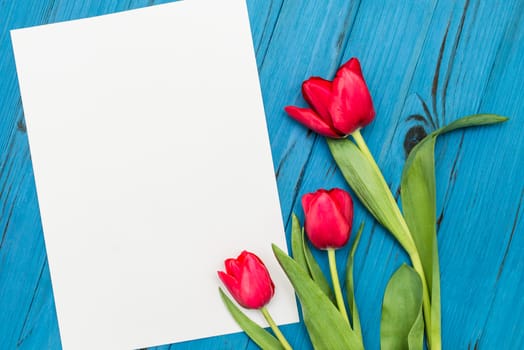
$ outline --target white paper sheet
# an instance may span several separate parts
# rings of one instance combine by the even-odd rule
[[[218,297],[216,271],[223,268],[223,259],[238,255],[243,248],[255,252],[267,263],[276,285],[276,296],[268,307],[278,322],[284,324],[298,321],[295,299],[290,285],[271,254],[270,243],[286,246],[245,0],[187,0],[181,2],[93,18],[11,31],[25,115],[62,342],[64,349],[130,349],[193,339],[240,331]]]

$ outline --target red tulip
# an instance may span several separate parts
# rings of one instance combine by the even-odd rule
[[[293,118],[321,135],[333,138],[342,138],[367,125],[373,120],[375,113],[370,93],[366,85],[358,59],[352,58],[338,69],[333,82],[317,77],[313,77],[305,81],[302,86],[302,93],[311,108],[301,108],[293,106],[285,106],[285,111]]]
[[[225,264],[226,272],[218,271],[218,275],[221,280],[235,300],[242,306],[249,309],[260,309],[268,303],[274,294],[274,285],[267,269],[262,261],[255,254],[244,251],[235,259],[226,259]]]
[[[334,248],[339,248],[343,246],[348,242],[352,225],[353,217],[353,204],[352,199],[348,192],[341,189],[336,188],[329,191],[321,189],[313,193],[305,194],[302,198],[302,204],[305,215],[305,231],[312,244],[317,248],[321,249]]]

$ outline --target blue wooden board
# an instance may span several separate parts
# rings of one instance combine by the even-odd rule
[[[438,140],[436,152],[439,250],[441,259],[443,334],[443,349],[524,349],[524,251],[523,202],[524,192],[524,0],[487,1],[453,0],[417,0],[397,1],[349,0],[304,1],[294,0],[247,0],[284,220],[288,236],[291,212],[303,217],[300,205],[300,195],[320,188],[347,187],[330,156],[324,140],[286,117],[282,108],[289,104],[304,104],[300,92],[300,82],[312,75],[331,78],[339,65],[352,56],[359,57],[375,103],[377,118],[362,132],[394,192],[398,194],[401,172],[407,150],[423,135],[463,115],[488,112],[510,116],[507,124],[455,132]],[[147,6],[168,1],[40,0],[0,1],[0,349],[61,349],[21,102],[9,33],[10,29],[87,17]],[[356,259],[355,283],[366,347],[378,350],[381,302],[385,286],[392,273],[406,258],[397,243],[356,203],[355,222],[367,221]],[[161,347],[157,349],[257,349],[242,333]],[[303,325],[283,326],[283,331],[296,349],[311,349]],[[338,253],[341,270],[348,251],[344,249]],[[326,269],[326,256],[316,253]]]

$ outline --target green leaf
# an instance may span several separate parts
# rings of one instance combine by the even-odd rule
[[[347,139],[329,139],[328,137],[327,142],[333,157],[347,182],[364,205],[376,219],[378,222],[388,229],[408,253],[412,253],[415,247],[408,228],[404,220],[396,202],[379,169],[374,167],[374,162],[367,158],[365,154],[351,141]]]
[[[434,148],[437,134],[430,134],[414,148],[410,154],[403,171],[401,186],[401,198],[404,215],[411,232],[421,259],[422,265],[427,283],[431,302],[430,321],[428,332],[428,344],[435,346],[435,342],[440,343],[441,314],[440,307],[440,280],[438,250],[436,235],[436,186],[434,162]]]
[[[446,133],[457,129],[469,127],[495,124],[504,122],[509,120],[509,118],[502,116],[494,114],[477,114],[464,117],[458,119],[446,126],[442,128],[437,132],[440,134]]]
[[[355,296],[353,269],[354,265],[354,258],[356,250],[357,249],[364,226],[364,223],[362,223],[354,239],[350,252],[348,256],[346,267],[346,283],[347,297],[349,305],[350,310],[353,329],[358,337],[362,340],[362,334],[358,310],[356,301]]]
[[[382,309],[382,315],[380,332],[381,338],[381,350],[423,350],[424,325],[422,315],[422,285],[421,280],[417,272],[404,263],[392,276],[386,288]]]
[[[305,236],[302,230],[302,235],[303,249],[307,264],[309,272],[311,277],[314,281],[319,287],[329,298],[335,304],[335,297],[334,292],[331,287],[327,279],[321,269],[318,263],[314,257],[309,247],[309,244],[305,240]]]
[[[403,171],[401,185],[401,199],[405,219],[412,234],[415,244],[420,255],[425,276],[428,286],[431,302],[431,329],[428,330],[430,343],[440,345],[441,320],[440,307],[440,281],[438,251],[436,235],[436,185],[434,152],[436,140],[439,135],[458,129],[473,126],[478,126],[504,122],[507,118],[491,114],[481,114],[462,118],[428,135],[410,152]]]
[[[299,265],[303,267],[305,271],[309,272],[309,269],[304,251],[304,243],[303,234],[300,223],[297,216],[294,214],[292,214],[292,222],[291,241],[292,255],[294,259]]]
[[[310,276],[331,300],[334,302],[335,300],[334,294],[326,278],[311,252],[304,237],[304,233],[299,221],[295,214],[292,215],[292,227],[291,238],[292,254],[294,259]]]
[[[246,316],[231,300],[223,291],[220,287],[219,289],[220,295],[227,308],[237,323],[245,332],[261,349],[265,350],[284,349],[280,343],[276,338],[263,328]]]
[[[363,349],[363,345],[335,306],[319,287],[301,267],[298,263],[284,253],[283,251],[273,244],[272,246],[275,255],[281,266],[291,282],[301,303],[303,314],[305,324],[313,346],[317,350],[344,350],[348,349],[357,350]]]

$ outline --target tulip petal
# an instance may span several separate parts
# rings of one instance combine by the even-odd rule
[[[332,126],[331,118],[330,116],[329,107],[331,103],[332,96],[331,95],[332,86],[332,82],[326,80],[319,77],[312,77],[302,83],[302,91],[305,99],[308,103],[313,109],[328,125]]]
[[[226,259],[225,262],[226,273],[238,279],[241,275],[241,268],[238,260],[236,259]]]
[[[350,225],[347,218],[343,216],[336,204],[327,193],[319,193],[313,200],[310,205],[310,209],[306,218],[305,227],[307,235],[314,246],[320,249],[331,248],[338,248],[343,246],[349,240],[349,235]]]
[[[352,226],[353,214],[353,202],[351,197],[349,193],[344,190],[338,188],[334,188],[328,192],[331,198],[337,205],[337,206],[344,217],[348,218],[348,222],[350,223],[350,226]]]
[[[266,270],[265,266],[263,262],[259,257],[254,254],[251,254],[246,252],[245,261],[246,264],[257,264],[254,266],[259,267],[263,267],[265,271]]]
[[[306,215],[307,216],[311,206],[311,204],[316,197],[317,197],[319,193],[326,192],[326,193],[328,192],[323,189],[320,189],[313,193],[308,193],[302,196],[302,197],[301,201],[304,212]]]
[[[305,125],[305,126],[323,136],[334,138],[340,138],[341,136],[334,130],[323,120],[313,110],[305,108],[300,108],[293,106],[286,106],[285,110],[292,118],[301,123]]]
[[[360,63],[358,59],[353,57],[354,58],[349,59],[346,63],[341,66],[340,69],[346,69],[351,71],[356,74],[360,76],[360,78],[364,79]]]
[[[218,275],[220,279],[234,298],[238,300],[240,289],[240,281],[239,281],[233,277],[221,271],[218,271]]]
[[[268,302],[274,294],[274,285],[265,266],[259,258],[251,254],[246,256],[243,265],[244,272],[240,283],[242,296],[241,300],[250,308],[258,309],[267,304]]]
[[[240,265],[243,265],[245,263],[245,259],[249,256],[253,255],[244,249],[237,258],[236,260],[238,261]]]
[[[347,135],[351,133],[355,130],[368,124],[372,121],[375,115],[372,99],[366,84],[362,76],[360,65],[355,58],[344,65],[339,69],[333,82],[333,98],[330,109],[331,116],[334,128],[339,132]]]
[[[258,256],[252,254],[247,257],[246,256],[245,265],[249,273],[253,276],[257,276],[256,280],[262,283],[265,287],[267,289],[271,292],[272,297],[274,290],[274,285],[270,277],[268,270],[264,264]],[[271,288],[267,288],[268,285]]]

